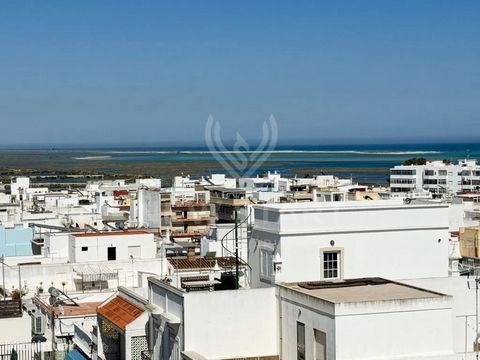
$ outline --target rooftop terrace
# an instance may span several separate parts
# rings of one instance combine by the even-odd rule
[[[331,282],[325,281],[293,283],[285,283],[280,286],[335,304],[361,302],[387,301],[413,299],[439,298],[446,295],[443,294],[379,278],[361,278],[359,279],[353,279]]]

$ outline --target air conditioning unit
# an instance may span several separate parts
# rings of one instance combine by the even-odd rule
[[[35,335],[43,335],[45,332],[45,319],[43,315],[39,314],[32,314],[31,318],[32,322],[32,333]]]

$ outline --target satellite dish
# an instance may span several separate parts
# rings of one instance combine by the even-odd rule
[[[53,297],[56,298],[60,295],[60,291],[56,288],[52,286],[48,289],[49,294]]]

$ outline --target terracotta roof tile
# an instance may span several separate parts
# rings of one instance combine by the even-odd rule
[[[122,330],[125,331],[126,325],[130,323],[137,318],[143,313],[143,310],[137,306],[129,302],[121,297],[117,296],[111,300],[107,303],[97,308],[97,313],[109,321]]]

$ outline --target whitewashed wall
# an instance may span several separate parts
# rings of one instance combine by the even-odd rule
[[[454,344],[454,350],[458,353],[472,352],[475,339],[475,313],[476,294],[474,277],[467,278],[465,275],[461,277],[431,278],[423,279],[415,279],[401,280],[401,282],[450,295],[453,296],[453,305],[452,324]]]
[[[185,351],[194,351],[210,359],[275,355],[278,353],[276,333],[277,325],[277,308],[275,300],[275,288],[266,288],[264,289],[255,289],[203,292],[191,292],[185,295]]]
[[[265,282],[260,281],[260,250],[269,249],[280,256],[282,263],[281,272],[277,272],[272,280],[287,282],[292,281],[321,280],[321,251],[326,251],[330,249],[341,250],[343,255],[343,278],[351,278],[377,276],[393,279],[440,277],[448,276],[448,207],[444,205],[423,206],[407,205],[397,201],[371,201],[359,202],[290,204],[255,207],[255,225],[249,245],[249,263],[252,268],[252,287],[265,286]]]
[[[336,306],[335,326],[336,360],[354,360],[378,358],[389,359],[407,357],[416,357],[453,354],[452,312],[450,299],[419,299],[411,300],[387,301],[383,309],[378,302],[343,304],[342,308]]]
[[[107,251],[108,247],[116,247],[116,260],[130,260],[129,247],[134,246],[140,246],[140,255],[136,258],[154,258],[156,255],[156,244],[153,234],[135,234],[117,235],[108,236],[80,236],[70,235],[69,251],[70,261],[77,263],[96,260],[101,261],[107,261]],[[88,251],[82,251],[82,247],[87,247]]]
[[[454,358],[452,323],[452,299],[448,297],[432,299],[415,299],[396,301],[356,302],[340,304],[333,304],[311,296],[280,288],[281,303],[280,316],[282,325],[279,336],[282,340],[281,353],[283,359],[295,359],[297,352],[297,322],[305,323],[305,360],[315,360],[315,349],[314,328],[326,333],[326,344],[327,360],[394,359],[421,358],[431,356],[443,356]]]

